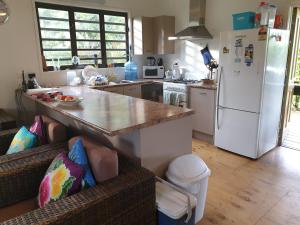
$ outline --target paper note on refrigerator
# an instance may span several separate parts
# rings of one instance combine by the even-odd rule
[[[249,46],[245,48],[245,62],[248,67],[250,67],[253,63],[254,48],[253,44],[249,44]]]

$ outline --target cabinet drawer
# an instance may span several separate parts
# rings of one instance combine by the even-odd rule
[[[125,86],[124,89],[124,95],[138,98],[141,98],[141,86],[139,85],[131,85],[129,86]]]
[[[122,87],[110,87],[103,90],[105,91],[114,93],[121,94],[123,95],[124,93],[124,88]]]
[[[215,100],[216,92],[215,90],[211,90],[196,88],[191,88],[190,97],[190,106],[194,111],[195,109],[194,122],[194,130],[200,132],[211,135],[215,134],[214,133],[214,126],[215,104]]]

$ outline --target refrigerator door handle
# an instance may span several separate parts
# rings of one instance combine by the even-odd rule
[[[217,99],[217,127],[218,131],[220,129],[219,118],[219,113],[220,107],[219,102],[220,104],[220,97],[221,85],[222,79],[223,67],[222,65],[220,72],[219,80],[218,84]]]

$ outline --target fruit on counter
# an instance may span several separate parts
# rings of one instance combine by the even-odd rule
[[[76,100],[77,98],[73,96],[63,95],[59,95],[61,96],[57,96],[58,100],[66,102],[72,102]]]
[[[49,98],[53,98],[53,99],[57,97],[58,96],[60,96],[64,94],[61,92],[52,92],[47,94],[51,97]]]

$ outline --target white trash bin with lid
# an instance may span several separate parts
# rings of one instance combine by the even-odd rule
[[[208,179],[211,174],[211,172],[205,163],[202,159],[192,154],[188,154],[177,158],[170,163],[168,170],[166,174],[168,181],[185,190],[194,195],[197,199],[197,203],[195,220],[197,224],[203,217],[205,207],[206,197],[208,185]]]

